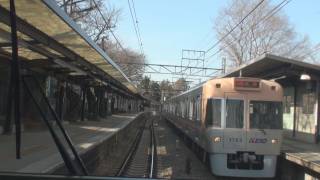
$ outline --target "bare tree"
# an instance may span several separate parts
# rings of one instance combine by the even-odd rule
[[[116,9],[115,7],[110,5],[105,8],[102,0],[56,0],[59,6],[76,22],[81,25],[82,29],[96,42],[99,42],[103,39],[109,39],[109,35],[110,31],[115,29],[118,22],[121,11],[120,9]],[[100,11],[102,14],[101,16]]]
[[[144,92],[148,92],[150,91],[151,81],[149,77],[145,76],[144,77],[140,82],[138,86],[139,89]]]
[[[56,0],[56,1],[61,8],[76,22],[84,18],[97,8],[92,1],[84,0]],[[101,1],[99,1],[99,6],[101,3]]]
[[[104,40],[99,44],[102,49],[107,52],[111,59],[113,59],[121,68],[124,72],[132,81],[137,82],[142,80],[142,78],[144,71],[144,64],[146,61],[146,59],[144,55],[136,52],[127,48],[123,50],[123,49],[118,46],[114,43],[110,41],[104,41]],[[129,64],[132,63],[134,64]]]
[[[134,51],[128,48],[124,49],[120,47],[118,43],[113,42],[109,36],[110,31],[114,31],[118,22],[121,12],[121,10],[109,5],[106,7],[104,7],[103,0],[56,0],[58,4],[73,20],[79,24],[82,28],[103,50],[107,52],[110,57],[121,67],[124,72],[131,80],[136,81],[141,81],[144,70],[145,56]],[[130,65],[130,67],[125,63],[129,62],[137,63],[137,65]]]
[[[161,80],[160,87],[162,96],[162,100],[164,100],[164,96],[167,99],[177,94],[178,94],[177,91],[174,90],[173,84],[168,81],[169,80],[163,80],[162,82]]]
[[[152,93],[151,96],[151,98],[158,102],[161,100],[161,92],[160,85],[156,82],[152,81],[150,88]]]
[[[157,101],[160,101],[161,97],[161,91],[160,86],[157,82],[153,81],[151,81],[149,77],[145,76],[140,82],[138,85],[139,89],[141,94],[147,98],[150,99]]]
[[[307,36],[300,37],[295,31],[293,26],[289,22],[288,17],[282,12],[273,13],[275,6],[271,5],[269,0],[265,1],[232,32],[221,41],[220,46],[223,53],[231,63],[231,66],[238,66],[259,56],[264,53],[271,53],[277,55],[293,58],[299,60],[307,60],[313,58],[311,53],[312,51],[311,45]],[[217,38],[221,39],[253,9],[261,0],[232,0],[230,4],[220,11],[215,23],[214,29],[215,29]]]
[[[185,78],[180,78],[175,82],[173,87],[175,91],[178,91],[182,92],[188,90],[189,86],[188,88],[188,83]]]

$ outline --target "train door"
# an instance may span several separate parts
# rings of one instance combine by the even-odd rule
[[[245,150],[246,142],[246,132],[245,109],[245,96],[243,95],[238,96],[240,95],[237,93],[225,93],[224,114],[223,126],[224,130],[224,138],[223,145],[226,151],[233,152]]]

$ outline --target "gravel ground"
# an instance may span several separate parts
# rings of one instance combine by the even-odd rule
[[[179,179],[212,179],[216,180],[221,179],[212,175],[209,170],[195,155],[181,140],[166,123],[165,120],[160,120],[159,116],[155,121],[155,128],[157,147],[157,172],[158,178]]]

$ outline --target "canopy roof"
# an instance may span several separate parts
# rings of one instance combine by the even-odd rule
[[[299,76],[303,73],[307,73],[311,75],[314,79],[319,79],[320,75],[320,66],[315,64],[311,64],[306,62],[299,61],[292,59],[282,57],[270,54],[265,54],[260,57],[222,76],[223,77],[235,77],[239,76],[241,71],[242,77],[255,77],[259,78],[268,79],[278,78],[282,76],[290,77],[291,76]]]
[[[19,48],[19,57],[27,62],[26,64],[33,66],[46,67],[54,69],[61,73],[65,73],[68,76],[72,76],[81,80],[87,78],[119,88],[130,93],[137,93],[137,89],[122,71],[100,47],[88,37],[72,19],[63,11],[57,5],[54,0],[19,0],[15,2],[16,7]],[[10,24],[9,7],[10,9],[9,0],[0,0],[0,54],[5,54],[10,55],[11,51]]]

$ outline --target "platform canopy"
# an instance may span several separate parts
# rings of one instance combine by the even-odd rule
[[[82,31],[79,25],[74,22],[65,12],[60,9],[54,0],[16,0],[15,3],[17,17],[17,24],[19,51],[19,57],[25,62],[26,66],[55,71],[56,74],[63,74],[74,79],[100,82],[133,94],[137,93],[137,89],[122,71],[103,50]],[[9,57],[11,52],[10,23],[10,5],[9,0],[0,0],[0,55]]]
[[[303,73],[310,75],[312,80],[320,80],[320,67],[319,65],[287,58],[270,54],[264,54],[256,59],[251,61],[228,73],[227,73],[221,77],[236,77],[240,76],[240,74],[244,77],[255,77],[265,79],[278,79],[295,80],[300,77]]]

